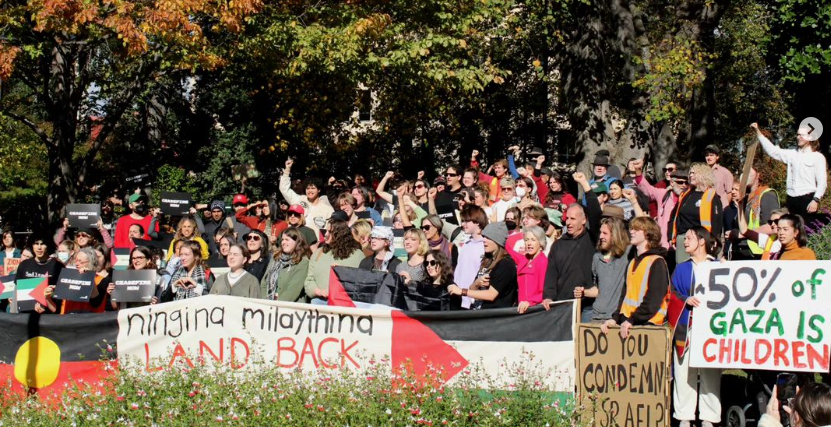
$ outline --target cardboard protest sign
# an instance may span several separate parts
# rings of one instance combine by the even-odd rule
[[[64,300],[83,302],[88,302],[90,298],[93,288],[95,285],[94,281],[96,273],[91,271],[82,273],[75,269],[66,268],[61,271],[54,291],[55,297]]]
[[[587,409],[579,415],[586,425],[599,426],[669,426],[671,365],[670,360],[670,329],[663,327],[632,327],[628,338],[624,340],[620,337],[619,328],[610,328],[609,334],[603,334],[598,324],[580,324],[578,328],[577,365],[578,398],[581,406]]]
[[[693,325],[691,329],[691,366],[705,368],[756,369],[782,371],[828,372],[831,349],[828,308],[831,304],[831,281],[831,261],[775,261],[771,262],[744,261],[702,264],[698,274],[695,294],[703,303],[693,311]]]
[[[161,192],[161,210],[163,214],[174,216],[181,216],[188,215],[191,204],[191,194],[184,192]]]
[[[739,190],[740,192],[740,200],[744,200],[746,195],[748,182],[749,178],[749,174],[752,166],[759,143],[754,141],[748,148],[746,158],[743,166],[742,173]]]
[[[69,221],[69,226],[74,228],[83,229],[97,228],[97,224],[100,218],[100,204],[68,204],[66,210],[67,217]]]
[[[4,276],[9,275],[15,273],[19,265],[23,258],[5,258],[2,268],[2,275]]]
[[[125,270],[113,272],[113,281],[115,288],[112,294],[112,301],[117,302],[150,302],[155,293],[157,272],[154,270]]]

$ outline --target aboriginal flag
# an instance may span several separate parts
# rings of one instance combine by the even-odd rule
[[[104,358],[115,358],[114,347],[118,331],[117,313],[58,315],[20,314],[0,313],[0,362],[0,383],[10,380],[14,387],[6,392],[36,391],[43,396],[58,393],[73,382],[96,383],[106,375]]]

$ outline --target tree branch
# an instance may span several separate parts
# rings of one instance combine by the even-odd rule
[[[47,133],[36,124],[27,118],[13,113],[7,112],[3,112],[1,113],[25,125],[31,129],[49,148],[53,149],[57,149],[57,147],[53,140],[49,137]]]

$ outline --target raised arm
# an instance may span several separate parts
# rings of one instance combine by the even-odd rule
[[[757,123],[752,123],[750,127],[755,130],[758,139],[764,151],[773,158],[781,162],[789,163],[797,153],[795,150],[789,150],[783,149],[775,145],[766,137],[762,133]]]
[[[291,168],[293,164],[293,160],[290,158],[285,161],[285,168],[280,178],[279,185],[279,189],[281,193],[288,203],[291,205],[300,203],[300,196],[295,192],[291,188]]]
[[[633,207],[634,212],[636,217],[647,217],[648,214],[644,212],[639,203],[637,197],[636,190],[629,188],[623,190],[623,195],[630,203]]]
[[[389,180],[394,176],[394,171],[387,171],[382,179],[379,183],[376,189],[376,194],[388,203],[393,203],[393,195],[385,191],[387,185]],[[401,196],[399,193],[399,200]]]

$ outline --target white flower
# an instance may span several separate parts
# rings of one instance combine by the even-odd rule
[[[389,409],[386,409],[385,413],[388,415],[391,415],[392,413],[391,409],[387,408]]]

